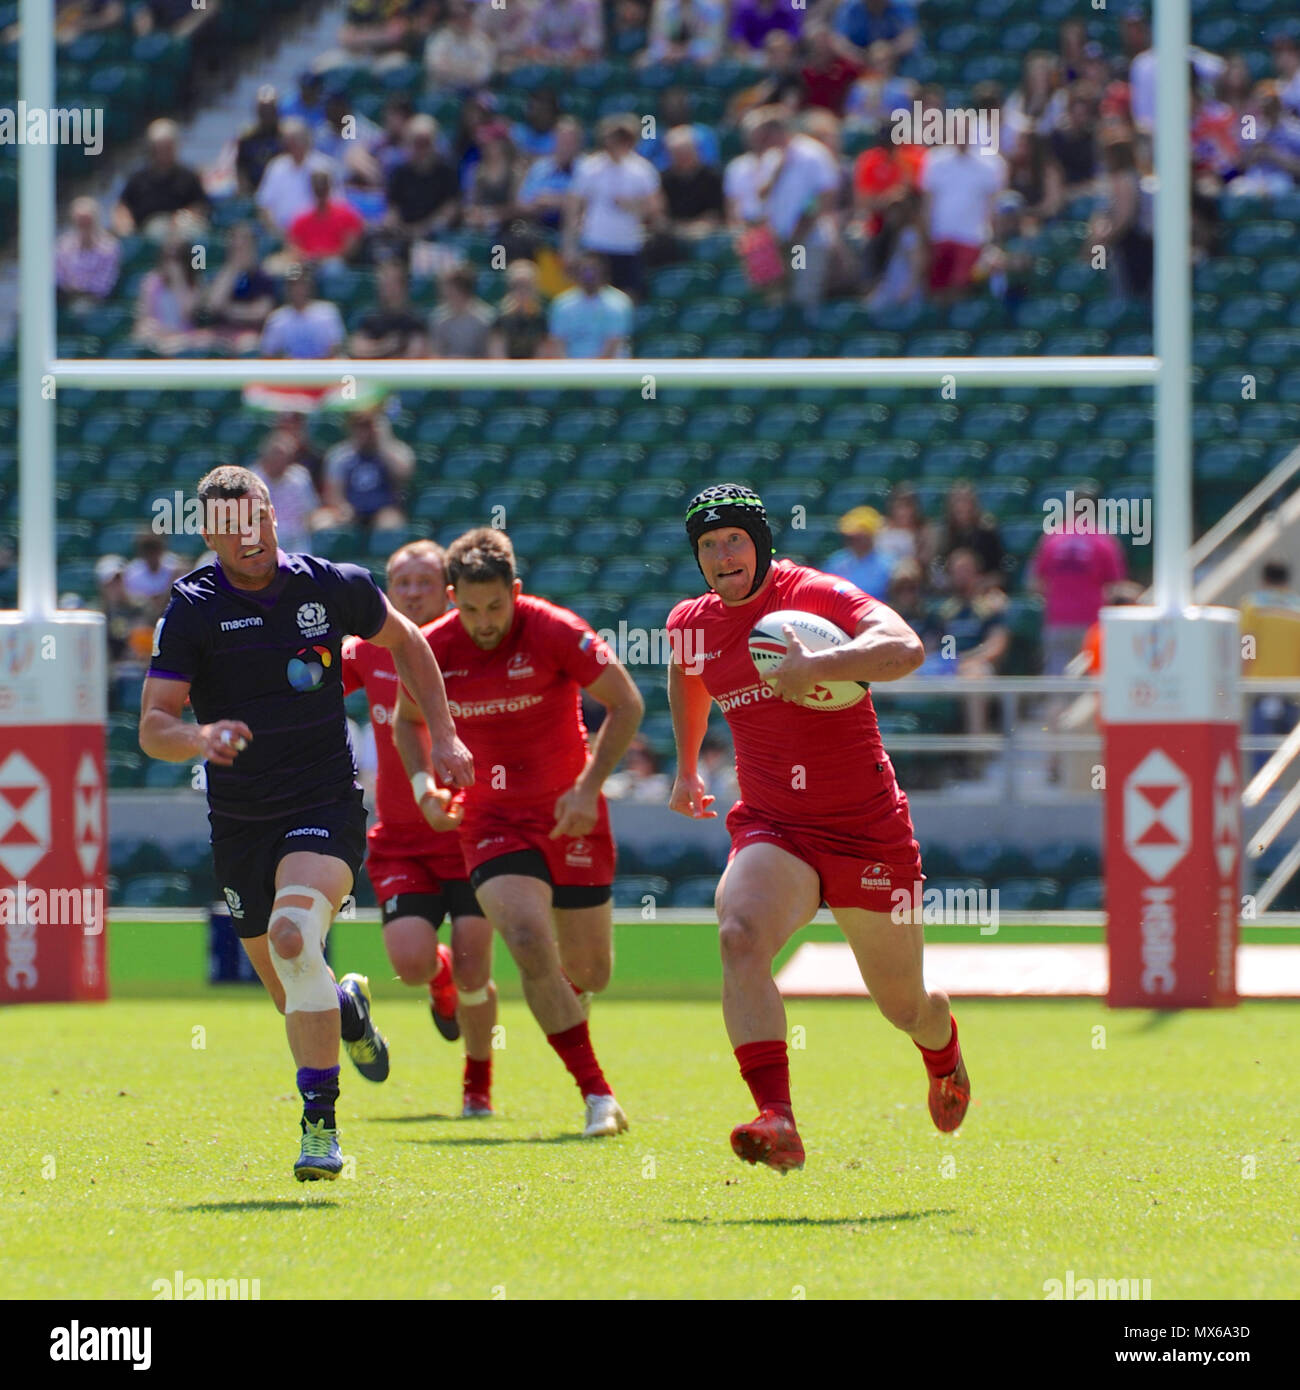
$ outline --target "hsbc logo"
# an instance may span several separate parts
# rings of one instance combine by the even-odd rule
[[[565,859],[566,864],[574,867],[589,868],[593,866],[592,848],[589,842],[580,838],[574,840],[568,848]]]
[[[1191,842],[1191,784],[1187,774],[1161,750],[1153,749],[1126,779],[1123,790],[1124,842],[1126,851],[1152,882],[1162,882],[1187,853]]]
[[[1220,758],[1216,770],[1213,789],[1213,842],[1215,858],[1221,879],[1230,879],[1237,861],[1238,849],[1238,820],[1239,796],[1236,770],[1232,759],[1225,753]]]
[[[44,858],[52,843],[51,828],[50,784],[44,774],[22,753],[15,750],[0,765],[0,866],[12,879],[24,878]]]

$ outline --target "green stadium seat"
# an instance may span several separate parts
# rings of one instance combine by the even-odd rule
[[[415,444],[436,445],[446,448],[455,445],[469,445],[483,440],[484,421],[483,412],[462,406],[424,412],[418,420],[411,442]]]
[[[549,486],[565,478],[573,476],[578,453],[573,446],[547,443],[539,443],[514,448],[511,452],[508,464],[508,477],[515,481],[538,481]],[[580,472],[576,476],[588,476]]]
[[[655,875],[629,876],[615,876],[612,888],[613,907],[639,909],[648,906],[662,907],[668,904],[670,896],[670,884],[666,878]]]
[[[643,554],[674,560],[687,545],[683,523],[680,519],[655,521],[648,523],[643,529],[640,547]]]
[[[55,544],[60,558],[73,560],[92,559],[98,554],[109,552],[99,550],[96,545],[96,529],[93,523],[82,520],[60,520],[55,523]],[[141,525],[135,522],[131,527],[132,545],[121,553],[129,557],[133,552],[134,537]]]
[[[484,525],[492,520],[493,508],[501,507],[504,511],[505,529],[512,531],[516,512],[523,516],[536,516],[542,509],[543,500],[547,495],[547,487],[537,480],[519,481],[502,479],[485,485],[482,491],[478,509],[479,515],[485,518]]]
[[[309,552],[324,559],[342,562],[358,562],[366,551],[366,534],[358,528],[345,526],[320,528],[312,533]]]
[[[858,332],[846,337],[842,344],[842,355],[847,358],[893,358],[903,355],[904,347],[904,336],[898,332],[878,331]]]
[[[135,487],[117,485],[86,488],[75,493],[72,511],[75,518],[97,523],[113,520],[125,521],[140,517],[140,494]]]
[[[755,412],[747,406],[717,405],[704,407],[693,412],[689,424],[689,435],[693,442],[719,445],[752,438]]]
[[[713,875],[696,875],[677,881],[673,884],[670,903],[673,908],[699,909],[704,912],[712,913],[719,876]]]
[[[150,759],[145,766],[141,786],[153,790],[170,790],[190,787],[193,774],[189,763],[176,763],[162,762]]]
[[[1042,338],[1040,333],[1032,330],[1022,328],[983,332],[976,340],[972,350],[973,355],[994,357],[1040,355]]]
[[[598,569],[598,562],[590,557],[569,554],[539,559],[529,570],[528,579],[530,591],[547,597],[558,603],[565,604],[587,593],[593,585]]]
[[[874,402],[848,402],[836,406],[826,412],[821,422],[821,439],[829,441],[843,441],[853,445],[864,445],[879,439],[886,432],[891,414],[887,407]]]
[[[439,522],[451,518],[472,517],[480,514],[479,489],[471,483],[455,482],[443,482],[422,487],[416,498],[410,513],[413,519]]]
[[[1194,476],[1198,482],[1222,482],[1235,480],[1241,484],[1240,490],[1244,492],[1249,484],[1263,477],[1267,465],[1268,449],[1263,440],[1251,438],[1217,442],[1200,448],[1194,452],[1193,463]]]
[[[783,453],[781,446],[771,442],[754,441],[749,443],[732,443],[718,449],[713,460],[713,472],[717,477],[759,489],[772,477],[778,473]]]
[[[690,486],[705,471],[710,467],[714,452],[712,446],[706,443],[672,443],[655,445],[640,465],[641,476],[648,478],[682,478]]]
[[[669,568],[668,561],[662,557],[631,555],[614,555],[605,559],[600,568],[599,587],[603,590],[625,594],[632,594],[656,587],[663,587]]]
[[[1012,477],[995,479],[980,477],[975,484],[981,507],[992,513],[995,517],[1010,513],[1021,514],[1028,510],[1031,481],[1026,477]]]
[[[1291,442],[1300,440],[1300,408],[1292,404],[1281,404],[1273,402],[1256,402],[1243,409],[1251,437],[1265,440]]]
[[[782,472],[787,479],[821,479],[842,475],[847,470],[852,451],[850,444],[839,440],[822,440],[794,444],[786,451]]]
[[[1279,294],[1293,301],[1300,293],[1300,258],[1283,258],[1270,261],[1260,268],[1256,283],[1259,290],[1267,294]]]
[[[1007,312],[1001,302],[988,298],[972,298],[958,301],[949,308],[949,322],[952,329],[968,334],[972,334],[1006,326]]]
[[[1199,442],[1235,437],[1237,433],[1237,419],[1232,407],[1225,404],[1199,404],[1192,407],[1192,431],[1194,439]],[[1272,437],[1267,434],[1260,435],[1255,425],[1254,411],[1251,411],[1251,433],[1263,438]]]
[[[997,886],[999,908],[1012,911],[1056,910],[1060,905],[1062,896],[1060,883],[1053,878],[1014,878],[1001,881]]]
[[[818,407],[811,405],[774,405],[760,412],[754,422],[753,437],[760,440],[767,440],[783,443],[797,442],[817,437],[822,414]]]
[[[672,301],[676,303],[700,298],[711,293],[715,282],[714,274],[708,267],[689,264],[667,266],[651,274],[649,287],[651,299]]]
[[[572,444],[576,446],[593,445],[613,436],[618,420],[617,412],[607,408],[576,408],[557,412],[553,419],[550,434],[551,442]]]
[[[1253,335],[1249,343],[1249,360],[1279,371],[1300,366],[1300,327],[1259,332]]]
[[[565,520],[529,518],[509,523],[507,529],[518,555],[535,563],[558,555],[571,554],[574,544],[573,526]],[[594,552],[597,547],[588,540],[594,527],[585,523],[582,530],[583,542]]]
[[[134,877],[124,881],[117,906],[141,908],[185,907],[192,905],[189,878],[183,875],[175,874],[148,874]],[[153,767],[171,767],[175,765],[154,763]]]
[[[143,528],[143,522],[113,522],[100,527],[93,537],[94,551],[97,555],[118,554],[128,558],[134,554],[135,540]],[[85,536],[87,545],[93,544],[89,523],[77,522],[59,523],[59,527],[66,525],[83,529],[77,533]],[[61,539],[59,544],[62,551],[64,543]]]
[[[717,358],[757,358],[766,355],[767,344],[763,334],[751,332],[725,332],[708,337],[706,350],[702,355]]]
[[[1234,257],[1251,258],[1266,258],[1293,255],[1299,233],[1296,222],[1276,220],[1260,220],[1234,225],[1226,239],[1228,252]]]
[[[913,440],[895,439],[863,444],[856,448],[849,466],[849,474],[856,479],[886,479],[891,483],[901,481],[913,474],[918,465],[920,446]]]
[[[506,407],[489,412],[484,426],[483,437],[486,442],[516,447],[522,445],[540,443],[546,438],[549,419],[547,412],[533,408]]]
[[[685,434],[689,425],[689,415],[678,405],[667,405],[654,401],[621,412],[615,434],[617,441],[624,444],[653,445],[663,439]]]
[[[606,442],[586,448],[578,456],[576,462],[569,471],[568,476],[576,480],[591,480],[621,484],[624,480],[639,478],[647,452],[644,445]]]
[[[589,516],[605,514],[612,509],[614,496],[618,490],[613,483],[588,480],[561,484],[549,492],[547,512],[550,517],[577,521]]]
[[[980,472],[989,452],[988,445],[976,440],[943,440],[928,444],[922,451],[920,462],[921,476],[926,478],[966,476],[973,476]]]
[[[427,538],[429,534],[428,528],[417,524],[409,524],[403,526],[372,530],[368,538],[366,554],[368,559],[386,562],[389,556],[401,547],[414,541]]]
[[[624,484],[619,490],[613,511],[620,516],[642,520],[671,517],[681,518],[684,513],[686,499],[686,484],[681,479],[645,479]]]
[[[1105,904],[1105,881],[1098,877],[1078,881],[1071,885],[1065,893],[1062,906],[1065,910],[1083,912],[1103,911]]]
[[[914,403],[900,406],[895,410],[891,423],[892,434],[897,439],[907,439],[921,444],[951,436],[960,417],[958,409],[952,405],[927,403]]]
[[[110,789],[127,789],[139,786],[144,768],[144,754],[135,751],[110,749],[105,756],[105,767]]]
[[[80,444],[108,449],[140,444],[144,426],[144,416],[143,411],[102,407],[85,416],[82,423]]]
[[[963,440],[984,442],[993,447],[1001,442],[1020,441],[1030,411],[1026,406],[995,402],[973,404],[962,409],[959,419],[959,433]]]

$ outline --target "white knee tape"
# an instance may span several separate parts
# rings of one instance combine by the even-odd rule
[[[323,943],[333,916],[333,909],[328,899],[317,890],[303,886],[291,886],[280,889],[273,904],[270,919],[272,924],[278,919],[288,919],[298,927],[303,943],[301,951],[290,959],[279,955],[272,940],[269,953],[272,965],[285,990],[285,1012],[325,1012],[338,1007],[337,991],[323,954]],[[306,897],[313,904],[307,908],[287,900]]]
[[[460,1005],[471,1007],[485,1003],[489,997],[489,986],[486,985],[477,991],[459,991],[458,999]]]

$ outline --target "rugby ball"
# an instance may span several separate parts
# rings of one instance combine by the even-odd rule
[[[765,615],[751,630],[748,641],[749,654],[760,677],[767,678],[786,656],[788,648],[783,628],[789,625],[808,651],[818,651],[847,644],[851,638],[836,625],[811,613],[795,610],[782,610]],[[869,688],[868,682],[839,681],[815,685],[798,703],[807,708],[835,711],[853,707],[864,698]]]

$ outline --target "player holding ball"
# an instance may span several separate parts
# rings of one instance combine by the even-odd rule
[[[717,700],[733,733],[741,798],[726,817],[733,847],[715,896],[723,970],[723,1013],[732,1046],[759,1113],[732,1131],[731,1146],[740,1159],[784,1171],[803,1167],[805,1155],[791,1106],[785,1010],[771,972],[776,953],[825,901],[854,952],[863,981],[886,1019],[914,1039],[929,1075],[929,1113],[941,1132],[958,1129],[969,1105],[970,1088],[947,995],[923,984],[923,927],[895,905],[897,889],[905,889],[909,903],[923,872],[907,804],[882,743],[870,695],[851,684],[899,679],[919,667],[925,655],[920,639],[897,613],[843,579],[786,561],[773,562],[772,536],[761,499],[747,488],[727,483],[699,493],[686,508],[686,533],[710,593],[678,604],[667,619],[673,653],[668,684],[679,766],[669,808],[694,819],[717,817],[696,768],[712,700]],[[812,651],[787,620],[778,638],[764,618],[773,614],[804,619],[809,636],[827,623],[841,629]]]

